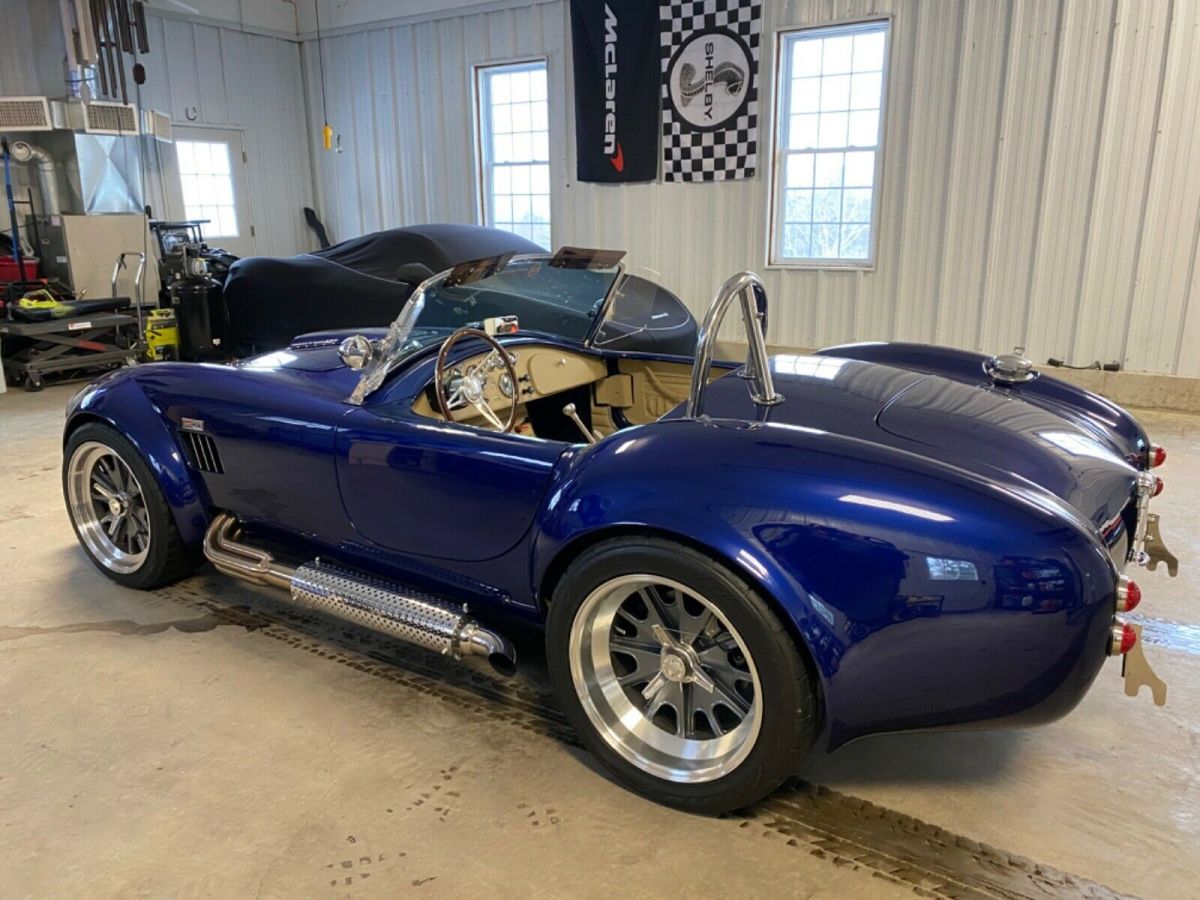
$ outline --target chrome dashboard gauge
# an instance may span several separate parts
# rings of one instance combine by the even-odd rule
[[[512,380],[508,373],[504,372],[500,376],[498,380],[499,388],[502,394],[507,398],[511,399],[514,395],[514,385]]]

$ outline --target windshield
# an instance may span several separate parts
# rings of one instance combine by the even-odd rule
[[[504,333],[532,331],[581,342],[587,338],[623,268],[620,253],[563,249],[552,256],[502,256],[463,263],[430,279],[418,287],[389,328],[350,399],[359,405],[405,358],[442,341],[459,328],[470,327]]]

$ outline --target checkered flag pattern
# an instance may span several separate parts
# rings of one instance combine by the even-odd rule
[[[663,0],[660,5],[664,178],[668,182],[710,181],[754,177],[757,162],[758,98],[758,75],[761,35],[761,0]],[[727,32],[737,36],[750,54],[750,70],[744,79],[745,102],[733,116],[713,129],[700,128],[682,114],[672,93],[671,79],[679,80],[681,65],[670,65],[682,49],[706,32]],[[715,80],[710,82],[712,89],[719,92],[722,88]]]

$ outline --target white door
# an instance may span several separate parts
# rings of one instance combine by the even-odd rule
[[[240,257],[255,256],[255,231],[250,212],[247,166],[241,129],[173,126],[175,172],[167,176],[170,217],[177,220],[208,220],[201,228],[209,247],[221,247]]]

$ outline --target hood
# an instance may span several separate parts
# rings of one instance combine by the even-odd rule
[[[338,351],[341,342],[352,335],[361,334],[372,340],[379,340],[387,333],[385,328],[347,329],[305,333],[293,338],[287,347],[247,358],[237,363],[239,367],[252,370],[269,369],[285,369],[309,372],[322,372],[345,368]]]
[[[1025,401],[1017,393],[986,386],[970,386],[938,376],[863,361],[824,356],[781,356],[771,358],[774,383],[786,400],[777,406],[758,408],[750,401],[747,382],[734,372],[708,385],[703,409],[710,417],[755,420],[782,427],[814,429],[858,438],[925,456],[997,481],[1046,489],[1069,503],[1114,541],[1122,512],[1132,498],[1137,472],[1107,445],[1069,419]],[[682,408],[670,415],[682,416]]]

